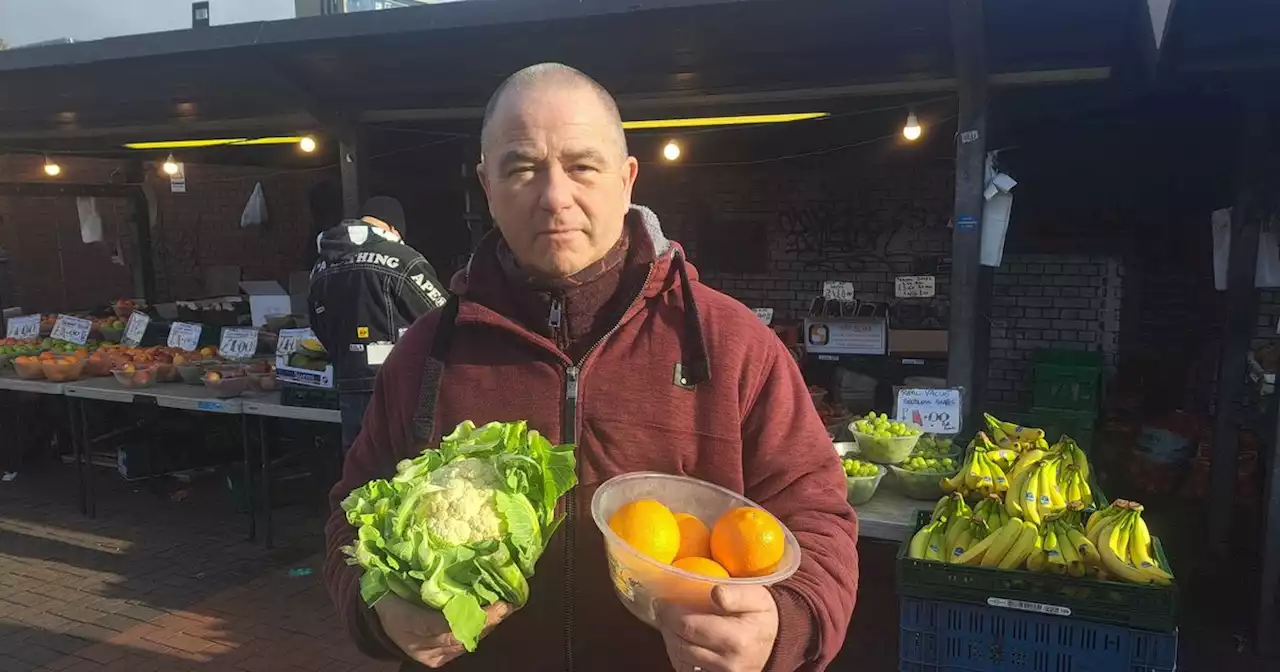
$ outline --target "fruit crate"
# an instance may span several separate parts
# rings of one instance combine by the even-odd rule
[[[1051,350],[1041,350],[1036,353],[1033,363],[1033,400],[1036,407],[1096,412],[1100,404],[1102,369],[1102,358],[1100,353]]]
[[[902,596],[900,607],[899,672],[1172,672],[1176,669],[1178,633],[1151,633],[1119,626],[1082,622],[1076,619]]]
[[[902,543],[897,558],[896,582],[900,596],[984,606],[999,605],[1009,609],[1038,610],[1089,622],[1116,625],[1158,632],[1173,632],[1177,626],[1177,585],[1161,587],[1032,572],[1024,570],[1007,570],[912,559],[907,557],[909,539]],[[1171,568],[1160,541],[1153,537],[1155,554],[1162,567]],[[931,511],[918,511],[915,531],[929,522]]]
[[[334,389],[329,389],[287,384],[282,384],[281,393],[281,405],[288,406],[335,410],[339,410],[338,392]]]

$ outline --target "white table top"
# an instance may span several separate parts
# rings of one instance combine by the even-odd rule
[[[898,542],[909,538],[915,527],[916,512],[920,510],[931,510],[935,502],[931,502],[906,498],[890,484],[882,481],[874,496],[868,502],[855,507],[859,523],[859,536]]]
[[[140,397],[154,398],[157,406],[176,409],[225,414],[241,414],[243,401],[239,398],[217,399],[206,387],[189,385],[182,383],[162,383],[148,388],[130,389],[122,387],[112,376],[79,381],[65,385],[65,393],[69,396],[87,399],[120,403],[131,403]]]
[[[341,420],[340,412],[336,410],[289,406],[281,405],[279,392],[272,392],[253,398],[244,399],[243,412],[247,415],[251,415],[316,422],[334,424],[340,424]]]
[[[0,376],[0,390],[36,393],[41,394],[60,395],[64,394],[65,383],[56,383],[44,380],[26,380],[9,375],[10,376]]]

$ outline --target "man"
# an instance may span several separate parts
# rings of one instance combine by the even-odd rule
[[[431,265],[420,254],[402,242],[405,220],[401,204],[392,197],[376,196],[367,201],[358,220],[347,220],[317,236],[319,259],[312,270],[309,301],[312,328],[334,362],[341,411],[342,445],[344,453],[354,443],[372,393],[376,371],[401,333],[423,315],[445,304],[445,293]]]
[[[497,229],[482,241],[468,266],[451,283],[457,298],[410,329],[380,372],[365,428],[346,461],[343,478],[333,491],[324,577],[341,616],[362,650],[375,656],[402,659],[408,669],[560,671],[701,671],[822,670],[840,649],[855,600],[857,581],[856,519],[845,498],[845,479],[798,370],[780,341],[741,304],[701,284],[680,247],[664,237],[653,212],[629,205],[639,164],[627,152],[617,106],[600,85],[568,66],[544,64],[517,72],[494,93],[486,112],[478,170]],[[565,498],[566,519],[537,565],[528,604],[517,612],[501,602],[488,609],[489,634],[474,654],[463,654],[440,615],[388,596],[369,609],[359,599],[359,569],[346,566],[340,548],[354,537],[337,505],[350,490],[371,479],[391,475],[398,460],[419,452],[463,420],[525,420],[556,442],[575,443],[580,485]],[[714,609],[702,614],[663,604],[660,633],[640,623],[615,598],[602,538],[590,515],[590,499],[600,483],[618,474],[646,470],[688,475],[741,492],[774,513],[795,533],[804,551],[797,575],[773,588],[738,586],[713,592]]]

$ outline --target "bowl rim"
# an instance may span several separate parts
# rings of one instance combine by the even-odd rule
[[[906,473],[915,476],[929,476],[933,477],[944,476],[953,476],[959,473],[963,465],[957,464],[955,468],[950,470],[930,472],[907,470],[897,465],[885,465],[892,469],[896,477],[901,473]]]
[[[674,572],[681,577],[707,583],[729,585],[771,585],[788,579],[798,571],[802,560],[803,550],[797,539],[788,527],[771,512],[744,495],[712,483],[688,476],[680,476],[648,471],[621,474],[608,479],[598,486],[593,494],[590,505],[592,518],[607,542],[619,544],[630,551],[643,562],[655,568]],[[668,563],[661,563],[638,550],[615,534],[603,518],[598,505],[602,492],[606,490],[606,486],[613,486],[631,480],[656,477],[662,479],[680,479],[693,481],[702,486],[744,501],[740,506],[750,506],[765,512],[780,526],[784,533],[784,542],[794,546],[796,552],[792,562],[765,576],[721,579],[687,571]]]
[[[886,465],[867,462],[879,468],[879,474],[872,476],[853,476],[845,475],[846,480],[862,480],[879,479],[888,474],[888,469],[885,467],[893,465]]]

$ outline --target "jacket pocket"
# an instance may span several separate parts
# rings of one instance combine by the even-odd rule
[[[584,419],[578,450],[579,472],[583,486],[593,486],[620,474],[644,471],[691,477],[710,482],[740,493],[743,487],[741,438],[700,431],[692,427],[678,427],[646,419],[597,416]]]

